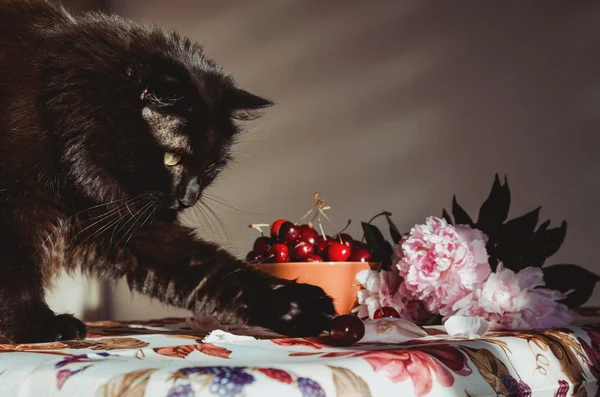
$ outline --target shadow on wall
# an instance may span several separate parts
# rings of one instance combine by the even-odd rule
[[[115,0],[108,7],[124,16],[173,28],[204,44],[208,54],[237,76],[240,84],[279,103],[254,125],[239,147],[238,163],[210,191],[242,211],[237,212],[215,202],[213,207],[226,224],[231,237],[190,213],[185,221],[199,226],[206,237],[222,241],[243,256],[256,236],[246,225],[255,222],[269,222],[278,217],[299,218],[311,204],[312,193],[317,190],[333,208],[331,214],[340,226],[352,217],[350,232],[359,235],[359,223],[385,207],[403,230],[450,205],[454,193],[468,211],[475,212],[489,190],[495,173],[508,174],[513,196],[512,217],[543,204],[542,217],[569,221],[569,230],[564,248],[549,263],[578,263],[600,273],[593,249],[600,220],[597,204],[600,200],[600,158],[597,154],[600,141],[600,44],[600,5],[568,3],[539,4],[511,1],[499,3],[461,2],[461,7],[425,1],[389,2],[375,5],[354,1],[341,3],[259,0],[238,2]],[[140,297],[132,301],[123,284],[115,290],[113,314],[117,318],[163,315],[168,312]],[[598,291],[591,303],[600,304]]]

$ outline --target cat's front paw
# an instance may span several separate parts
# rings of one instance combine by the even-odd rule
[[[260,326],[268,328],[278,333],[293,337],[317,336],[324,331],[329,331],[332,319],[335,314],[333,300],[319,287],[312,285],[293,282],[286,282],[272,286],[269,292],[265,295],[260,307],[253,311],[250,322]]]
[[[80,320],[69,314],[62,314],[48,317],[44,316],[29,318],[21,326],[7,331],[5,334],[10,343],[37,343],[52,342],[62,340],[86,339],[87,331],[85,324]]]

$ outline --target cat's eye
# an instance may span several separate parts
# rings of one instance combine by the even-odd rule
[[[210,164],[207,168],[207,170],[209,170],[215,167],[216,165],[216,163],[214,163]]]
[[[176,153],[171,152],[167,152],[164,154],[164,158],[163,160],[165,165],[169,167],[172,167],[180,163],[182,159],[182,156]]]

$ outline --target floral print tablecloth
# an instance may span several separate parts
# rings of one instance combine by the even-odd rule
[[[600,396],[598,381],[600,377],[600,318],[570,328],[533,332],[496,332],[476,340],[451,338],[439,327],[426,327],[429,336],[399,345],[372,344],[343,348],[329,347],[322,338],[267,338],[255,340],[203,343],[203,335],[180,318],[142,322],[89,322],[90,331],[88,340],[26,345],[0,344],[0,397],[85,396],[107,397],[280,396],[322,397],[327,396],[536,396]]]

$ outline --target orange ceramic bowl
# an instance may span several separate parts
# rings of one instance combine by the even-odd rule
[[[337,314],[349,314],[356,304],[357,292],[360,289],[356,280],[356,273],[371,268],[377,268],[378,263],[356,262],[290,262],[288,263],[268,263],[256,264],[255,266],[264,271],[280,278],[292,280],[296,280],[300,283],[306,283],[315,285],[320,287],[330,296],[334,299],[334,304]]]

